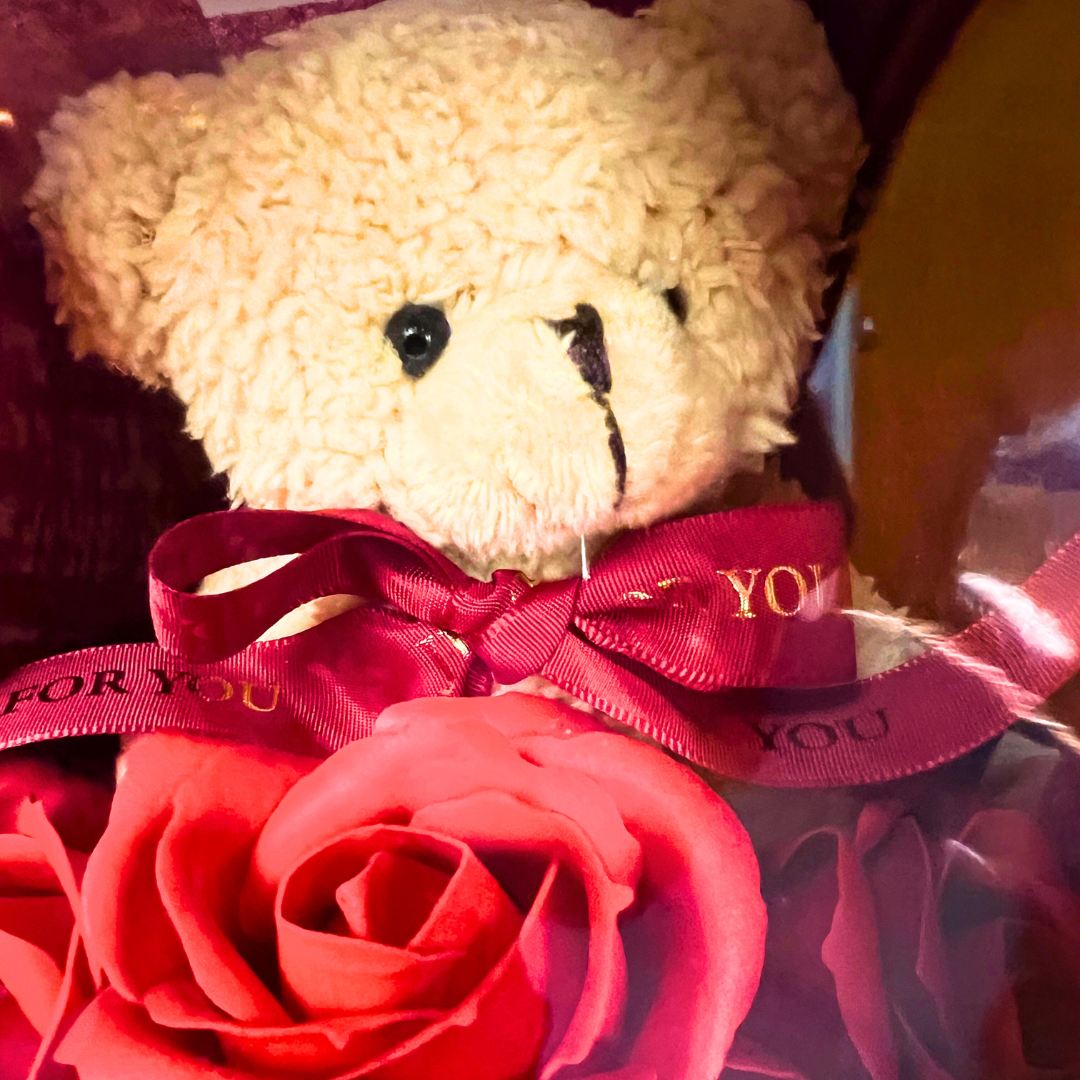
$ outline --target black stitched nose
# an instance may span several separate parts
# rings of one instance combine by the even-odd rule
[[[551,322],[551,326],[561,338],[573,335],[567,351],[569,356],[592,391],[592,398],[605,410],[609,446],[616,472],[617,499],[616,506],[620,504],[625,493],[627,474],[627,461],[624,443],[616,418],[607,397],[612,388],[612,376],[604,339],[603,321],[595,308],[587,304],[577,304],[573,318]]]
[[[595,308],[587,304],[577,304],[574,317],[551,323],[559,337],[573,335],[568,351],[570,357],[578,368],[584,380],[599,395],[607,395],[612,389],[611,371],[605,345],[603,321]]]

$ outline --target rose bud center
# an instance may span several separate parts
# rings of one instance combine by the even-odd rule
[[[397,826],[381,825],[352,831],[305,859],[282,880],[277,905],[278,954],[284,1002],[299,1020],[372,1012],[453,1009],[473,990],[516,939],[523,917],[479,859],[463,843],[434,834]]]

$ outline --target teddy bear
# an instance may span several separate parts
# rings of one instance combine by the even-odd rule
[[[621,531],[723,505],[727,481],[791,439],[783,424],[814,339],[825,270],[862,148],[855,110],[832,64],[822,30],[799,0],[661,0],[632,19],[568,0],[388,0],[367,10],[317,19],[210,75],[117,77],[63,106],[41,138],[44,164],[28,200],[47,253],[52,294],[77,354],[97,353],[151,385],[167,385],[187,406],[187,426],[229,481],[235,502],[274,508],[378,507],[443,550],[473,575],[508,566],[541,580],[578,571],[582,541],[590,552]]]
[[[187,427],[230,483],[233,502],[255,508],[375,508],[404,524],[478,579],[509,567],[537,582],[580,574],[617,534],[730,505],[732,479],[762,471],[772,452],[794,440],[784,424],[815,341],[828,256],[836,250],[846,198],[864,153],[855,109],[832,62],[823,31],[801,0],[660,0],[631,19],[573,0],[387,0],[365,10],[315,19],[213,74],[119,76],[64,104],[41,138],[44,165],[27,199],[46,252],[51,294],[76,354],[96,353],[151,386],[168,386],[187,407]],[[885,670],[919,650],[917,639],[865,620],[857,624],[860,673]],[[265,632],[266,639],[293,634],[357,605],[357,598],[334,594],[303,605]],[[203,592],[228,591],[267,574],[289,558],[283,555],[225,569],[202,582]],[[855,605],[886,613],[869,582],[853,574]],[[526,688],[552,693],[542,678]]]

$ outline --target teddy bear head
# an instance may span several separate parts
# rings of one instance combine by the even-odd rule
[[[857,123],[817,25],[798,0],[663,0],[631,19],[572,0],[388,0],[367,10],[318,19],[210,75],[118,77],[64,104],[42,139],[44,165],[28,200],[45,244],[53,295],[77,353],[95,352],[151,384],[167,384],[187,405],[188,424],[239,500],[256,507],[379,507],[476,572],[506,564],[548,578],[570,572],[582,536],[592,545],[624,529],[714,505],[731,475],[789,439],[783,423],[814,329],[824,267],[861,150]]]

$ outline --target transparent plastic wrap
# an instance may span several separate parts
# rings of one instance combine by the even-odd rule
[[[95,4],[0,0],[8,32],[0,42],[0,1044],[0,1078],[139,1080],[144,1076],[554,1080],[1069,1080],[1080,1070],[1080,558],[1080,281],[1074,199],[1080,20],[1053,1],[810,0],[867,142],[838,243],[829,240],[822,310],[786,314],[822,343],[792,399],[791,443],[772,419],[763,460],[674,518],[571,543],[562,574],[468,559],[462,544],[430,542],[376,506],[243,505],[185,429],[185,406],[166,389],[145,389],[92,354],[76,361],[52,305],[68,303],[23,205],[42,163],[37,137],[64,102],[119,72],[218,76],[272,35],[376,4],[346,0],[288,6],[271,0],[103,0]],[[605,410],[604,462],[628,481],[601,313],[584,302],[530,323],[530,338],[562,344],[586,408]],[[761,236],[732,246],[716,275],[748,273],[759,308],[783,307],[763,262],[820,177],[810,172],[747,216]],[[452,318],[488,301],[475,289],[453,309],[418,294],[386,322],[386,337],[415,381],[439,359]],[[651,291],[639,336],[685,321],[699,297],[645,262],[635,270]],[[739,124],[752,125],[783,96],[752,32]],[[635,91],[667,78],[695,109],[729,74],[679,81],[662,61],[629,79]],[[184,114],[178,140],[209,123],[196,79],[191,101],[147,94],[135,111]],[[740,33],[788,1],[712,0]],[[664,0],[683,22],[665,41],[692,67],[698,5]],[[441,3],[486,17],[506,0],[392,0],[406,22]],[[685,232],[699,237],[744,196],[727,185]],[[318,60],[301,56],[282,109],[317,89]],[[116,239],[106,226],[63,270],[73,280]],[[121,341],[126,292],[94,341]],[[148,375],[132,338],[112,363]],[[796,110],[776,123],[796,142],[810,129]],[[139,244],[170,244],[152,220],[153,195]],[[807,237],[779,260],[797,277]],[[639,5],[614,0],[594,5],[628,19]],[[161,290],[200,290],[184,269]],[[106,159],[107,131],[78,152]],[[424,65],[401,65],[402,81],[430,78]],[[531,109],[564,100],[527,89]],[[580,288],[608,288],[606,265]],[[549,38],[522,32],[521,54]],[[539,273],[523,258],[504,277]],[[148,159],[174,161],[168,139]]]

